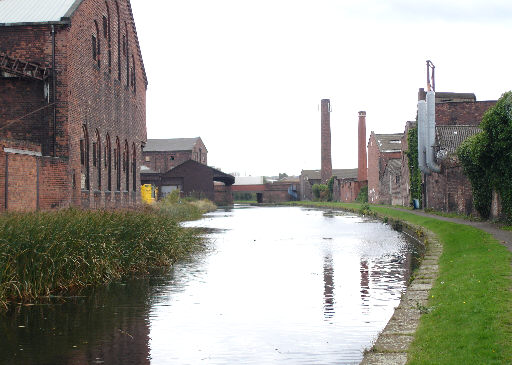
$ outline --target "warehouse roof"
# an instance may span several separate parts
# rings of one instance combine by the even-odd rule
[[[188,151],[193,149],[193,148],[200,139],[200,137],[193,138],[185,138],[163,139],[148,139],[146,144],[144,148],[144,152],[158,152],[181,151]]]
[[[56,23],[69,22],[69,18],[74,11],[83,0],[1,0],[0,1],[0,25],[24,24],[37,23]]]

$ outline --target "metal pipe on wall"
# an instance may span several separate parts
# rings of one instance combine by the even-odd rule
[[[427,143],[426,136],[427,127],[426,129],[427,119],[427,109],[425,100],[419,100],[417,108],[418,116],[418,165],[421,172],[426,173],[430,172],[427,167],[426,162],[426,155],[425,157]]]
[[[440,172],[440,166],[436,164],[435,159],[435,120],[435,91],[428,91],[426,96],[427,116],[427,139],[428,143],[426,146],[426,160],[427,166],[431,171],[436,172]]]
[[[52,153],[53,157],[56,157],[56,129],[57,131],[56,124],[56,69],[55,65],[56,61],[56,49],[55,30],[55,26],[53,25],[51,26],[52,42],[52,91],[53,113],[53,124],[52,128],[53,130],[52,149]]]

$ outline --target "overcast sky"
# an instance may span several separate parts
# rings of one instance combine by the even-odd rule
[[[403,132],[405,122],[415,118],[418,87],[426,87],[426,60],[430,58],[436,67],[436,91],[474,92],[479,100],[497,99],[503,92],[512,89],[512,1],[482,0],[434,0],[428,1],[392,0],[131,0],[149,84],[147,92],[147,122],[148,138],[164,138],[201,137],[208,150],[208,164],[229,173],[237,172],[243,175],[276,175],[280,172],[298,175],[302,169],[320,168],[320,99],[329,98],[332,106],[331,123],[333,168],[357,168],[357,115],[360,110],[367,111],[367,134]]]

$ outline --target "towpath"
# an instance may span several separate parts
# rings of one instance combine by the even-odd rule
[[[482,222],[466,220],[461,218],[444,217],[442,216],[427,213],[422,210],[411,210],[400,208],[391,207],[394,209],[405,211],[414,214],[422,216],[455,223],[462,224],[474,227],[482,230],[487,232],[491,234],[498,240],[508,248],[508,250],[512,252],[512,231],[508,231],[501,229],[499,225],[495,223],[487,222]]]
[[[435,235],[428,231],[426,231],[429,244],[422,263],[415,273],[415,279],[402,297],[400,305],[396,308],[392,317],[385,328],[376,341],[372,349],[364,355],[361,365],[405,365],[407,361],[407,352],[418,326],[422,312],[420,308],[425,308],[428,304],[429,293],[438,275],[438,260],[442,253],[442,246]],[[512,232],[500,229],[499,225],[488,222],[477,222],[457,218],[445,217],[427,213],[419,210],[409,210],[401,208],[393,207],[391,208],[426,217],[475,227],[491,234],[512,252]]]

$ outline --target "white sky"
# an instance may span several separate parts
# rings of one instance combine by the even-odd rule
[[[432,60],[436,67],[436,91],[474,92],[479,100],[495,100],[512,86],[512,1],[486,0],[230,0],[131,0],[149,84],[147,92],[147,120],[148,138],[176,138],[201,136],[208,150],[208,164],[229,173],[237,172],[243,175],[276,175],[280,172],[298,175],[302,169],[320,168],[320,114],[318,107],[322,98],[330,98],[332,107],[331,124],[333,168],[357,168],[357,115],[360,110],[367,111],[367,134],[403,132],[406,120],[414,120],[418,88],[426,86],[426,59]]]

